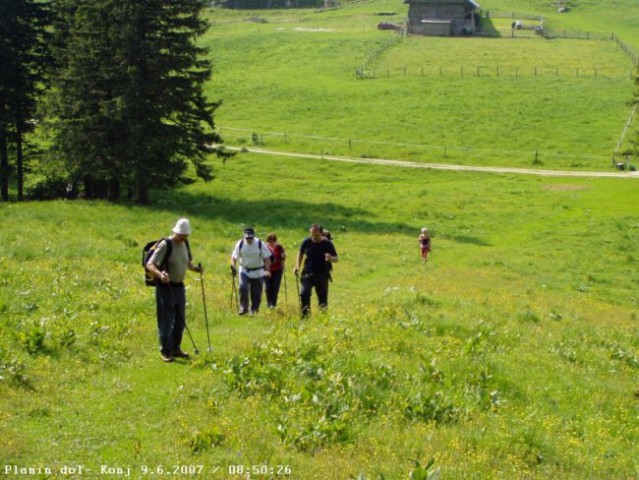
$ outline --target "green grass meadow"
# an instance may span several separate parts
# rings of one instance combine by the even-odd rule
[[[236,12],[233,22],[226,11],[203,41],[215,57],[215,75],[210,84],[210,96],[224,99],[217,121],[228,144],[261,146],[290,151],[461,164],[531,166],[559,169],[610,170],[613,152],[629,148],[628,137],[621,136],[630,113],[635,67],[616,42],[609,40],[548,40],[540,37],[510,38],[446,38],[411,36],[402,39],[394,33],[375,29],[380,20],[401,23],[406,16],[406,6],[387,2],[373,2],[330,11],[276,12]],[[548,7],[528,7],[524,12],[543,14]],[[607,35],[613,25],[601,24],[596,33]],[[637,34],[623,38],[626,43],[639,45]],[[356,76],[357,69],[366,71],[367,80]]]
[[[346,479],[352,477],[407,479],[414,463],[434,460],[442,478],[637,478],[638,404],[637,244],[639,233],[636,185],[633,179],[568,179],[443,172],[323,163],[243,155],[222,169],[215,183],[161,196],[155,209],[77,202],[3,204],[0,373],[2,396],[2,464],[52,468],[53,474],[35,478],[62,478],[62,466],[84,465],[86,478],[100,478],[100,467],[130,468],[133,478],[147,478],[145,469],[170,471],[180,478],[246,478],[237,465],[251,470],[249,478]],[[333,230],[340,259],[331,285],[330,310],[303,322],[298,319],[295,279],[289,267],[280,307],[249,319],[237,317],[230,307],[229,253],[244,224],[253,224],[261,237],[273,229],[293,255],[312,221],[321,221]],[[157,352],[153,292],[143,286],[139,256],[144,241],[166,233],[180,214],[192,219],[194,258],[207,266],[204,281],[212,349],[209,354],[200,284],[196,274],[188,279],[189,326],[201,354],[189,362],[163,365]],[[421,265],[415,236],[424,224],[435,233],[431,262]],[[193,350],[187,335],[184,348]]]
[[[618,178],[565,177],[442,171],[248,153],[216,165],[216,180],[155,193],[152,207],[80,201],[1,203],[0,262],[0,476],[9,479],[121,478],[357,480],[480,479],[639,479],[639,180],[620,172]],[[228,145],[481,166],[495,165],[565,170],[610,171],[610,156],[629,114],[633,88],[628,62],[613,42],[494,38],[407,38],[388,47],[389,33],[376,30],[380,11],[405,15],[405,4],[366,2],[327,11],[243,12],[211,11],[216,23],[205,39],[215,63],[209,96],[224,99],[216,120]],[[327,313],[314,310],[310,319],[300,321],[296,280],[289,260],[278,307],[249,318],[237,316],[231,296],[230,252],[247,224],[262,238],[274,231],[292,259],[314,221],[331,229],[340,259],[335,266]],[[166,235],[181,215],[191,219],[193,259],[205,266],[204,282],[191,272],[187,280],[187,324],[200,353],[168,365],[159,359],[153,290],[144,286],[140,252],[145,242]],[[611,30],[611,22],[639,49],[639,37],[629,25],[639,17],[633,2],[615,2],[615,14],[589,2],[577,2],[569,14],[557,15],[544,2],[503,0],[481,7],[547,14],[552,25]],[[375,68],[403,73],[359,80],[354,71],[376,50]],[[417,236],[424,225],[433,233],[433,252],[427,265],[420,262]],[[193,354],[193,344],[186,333],[182,347]],[[408,61],[421,68],[403,76]],[[576,77],[574,68],[600,72]],[[438,72],[444,61],[456,70]],[[269,22],[243,21],[259,15]],[[489,68],[503,61],[499,74]]]

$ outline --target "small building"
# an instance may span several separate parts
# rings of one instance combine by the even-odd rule
[[[479,4],[472,0],[407,0],[403,2],[409,5],[408,20],[408,32],[413,34],[443,36],[453,36],[474,34],[477,29],[477,23]]]

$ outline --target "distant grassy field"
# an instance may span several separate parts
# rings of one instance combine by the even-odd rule
[[[375,30],[379,20],[401,22],[406,13],[394,3],[365,3],[330,11],[262,12],[224,12],[205,40],[215,60],[215,74],[208,94],[225,102],[218,115],[218,124],[229,145],[258,144],[287,150],[368,157],[384,157],[466,164],[524,166],[541,165],[545,168],[603,170],[608,169],[629,115],[635,68],[615,42],[602,40],[545,40],[541,38],[439,38],[412,36],[392,44],[394,33]],[[368,80],[357,79],[356,71],[364,65]],[[397,13],[394,17],[380,16],[380,12]],[[245,21],[251,18],[262,18],[262,23]],[[629,145],[627,138],[619,152]]]

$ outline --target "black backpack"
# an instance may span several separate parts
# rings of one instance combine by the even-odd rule
[[[171,255],[173,246],[171,240],[167,237],[149,242],[144,246],[142,253],[142,263],[145,273],[145,286],[156,286],[159,281],[154,275],[149,272],[146,266],[153,254],[164,240],[167,244],[167,251],[164,259],[160,267],[161,270],[168,271],[168,262]],[[191,260],[191,250],[187,239],[186,244],[189,256],[189,260]]]

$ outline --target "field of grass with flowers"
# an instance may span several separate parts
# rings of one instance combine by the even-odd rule
[[[620,171],[617,178],[562,177],[442,171],[243,153],[217,168],[214,182],[155,193],[151,207],[83,201],[0,203],[0,245],[0,476],[9,479],[258,479],[283,480],[639,479],[639,191],[636,178]],[[375,27],[380,11],[404,15],[405,5],[382,0],[322,11],[259,12],[268,22],[242,21],[259,13],[212,10],[216,25],[205,39],[216,65],[209,94],[224,99],[217,122],[230,145],[275,143],[262,132],[296,128],[276,144],[283,149],[368,156],[382,152],[393,158],[432,160],[410,142],[437,143],[420,135],[426,124],[400,116],[405,94],[424,82],[422,77],[359,79],[348,76],[387,40]],[[559,77],[429,79],[429,89],[459,90],[459,95],[428,95],[429,113],[454,117],[430,124],[455,138],[472,139],[473,150],[448,148],[440,160],[453,163],[587,170],[610,169],[608,154],[627,120],[633,80],[601,76],[566,82]],[[296,280],[289,260],[278,307],[250,318],[237,316],[229,267],[230,252],[246,226],[253,226],[261,238],[274,231],[292,258],[315,221],[332,231],[339,256],[330,286],[329,309],[300,320]],[[146,242],[168,234],[179,216],[191,219],[194,261],[204,264],[205,274],[187,277],[187,333],[183,345],[192,359],[165,364],[159,358],[153,290],[144,286],[140,252]],[[559,16],[543,1],[496,0],[484,8],[543,11],[552,27],[618,29],[629,44],[639,46],[631,0],[616,2],[617,10],[576,0],[569,16]],[[554,52],[553,64],[572,69],[576,54],[590,67],[604,65],[622,72],[626,61],[607,43],[576,46],[531,40],[526,62],[531,64],[544,52]],[[411,37],[378,57],[399,67],[407,59],[444,58],[446,52],[480,54],[472,39],[432,39],[428,58]],[[536,113],[531,130],[512,113],[516,80],[533,89],[543,102],[527,101]],[[420,261],[416,235],[427,226],[433,235],[433,251],[427,265]],[[493,122],[454,107],[472,105],[504,112]],[[508,135],[510,126],[524,134],[525,155]],[[333,140],[353,137],[381,142],[334,146]],[[569,106],[581,116],[560,124],[558,113]],[[490,49],[491,62],[503,51],[511,51],[515,41]],[[537,140],[548,151],[532,165]],[[490,85],[499,85],[503,95],[488,96]],[[500,156],[487,153],[498,142]]]
[[[425,171],[389,167],[324,163],[243,154],[218,170],[218,178],[211,185],[196,185],[174,193],[157,193],[154,208],[75,202],[3,204],[0,352],[0,434],[6,439],[0,458],[9,478],[23,478],[10,468],[41,468],[36,478],[65,478],[63,468],[83,467],[83,478],[118,478],[117,471],[129,471],[133,478],[206,478],[376,479],[441,478],[636,478],[639,434],[639,365],[637,275],[638,208],[636,179],[578,179]],[[253,225],[261,238],[273,230],[293,256],[311,223],[318,221],[332,230],[340,259],[335,268],[328,311],[300,321],[295,278],[289,263],[280,306],[250,318],[238,317],[231,299],[230,252],[245,225]],[[178,216],[188,216],[195,228],[191,241],[195,259],[205,264],[204,286],[212,351],[207,351],[207,333],[199,275],[188,278],[188,324],[200,353],[189,360],[164,365],[158,354],[152,290],[143,286],[140,251],[146,240],[167,234]],[[421,265],[416,238],[422,225],[433,231],[433,257]],[[194,354],[188,335],[183,346]]]

